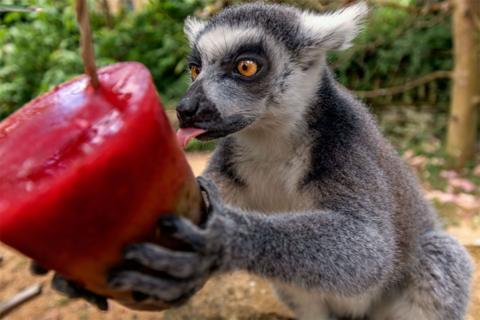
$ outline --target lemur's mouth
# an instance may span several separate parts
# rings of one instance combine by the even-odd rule
[[[180,120],[180,128],[177,132],[177,141],[181,147],[185,148],[189,141],[195,138],[203,141],[221,138],[241,130],[253,122],[253,118],[248,118],[241,116],[228,116],[230,117],[223,118],[219,121],[187,123],[185,123]]]
[[[238,131],[236,130],[219,129],[215,130],[209,130],[193,127],[188,128],[180,128],[176,133],[178,144],[184,149],[190,141],[195,138],[202,141],[206,141],[210,140],[224,137],[231,133]]]
[[[206,132],[206,130],[205,129],[195,128],[180,128],[177,132],[176,134],[177,140],[179,144],[182,148],[186,147],[189,141]]]

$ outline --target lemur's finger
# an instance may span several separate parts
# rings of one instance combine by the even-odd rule
[[[40,265],[35,261],[32,261],[30,265],[30,272],[35,275],[44,275],[48,273],[49,271],[49,270],[45,268]]]
[[[64,294],[68,297],[73,299],[76,298],[81,298],[94,305],[99,309],[104,311],[108,310],[108,303],[106,298],[89,291],[65,279],[59,275],[55,274],[52,280],[52,287],[56,290]]]
[[[204,196],[204,200],[208,203],[206,203],[208,209],[210,210],[220,204],[220,197],[219,192],[216,186],[213,182],[213,181],[202,176],[198,176],[200,177],[197,177],[197,181],[202,192],[202,194],[206,194],[206,200]]]
[[[56,290],[70,298],[77,298],[81,297],[80,293],[77,286],[70,282],[65,279],[59,275],[55,274],[52,279],[51,286]]]
[[[159,278],[133,271],[121,271],[111,275],[109,278],[108,283],[110,287],[116,290],[133,291],[138,293],[142,293],[157,300],[157,299],[168,304],[174,303],[188,296],[191,296],[199,285],[199,281]]]
[[[200,263],[200,257],[196,253],[178,251],[174,251],[149,243],[142,244],[136,244],[130,245],[125,248],[124,258],[127,259],[132,260],[150,269],[163,272],[173,277],[180,278],[187,278],[192,276],[196,273]]]
[[[107,299],[105,297],[97,295],[91,292],[84,290],[82,293],[81,298],[94,305],[100,310],[105,311],[107,311],[109,307]]]
[[[204,252],[206,245],[206,240],[205,235],[203,230],[196,226],[188,220],[174,215],[170,215],[159,218],[158,225],[162,232],[164,232],[176,239],[177,239],[190,245],[195,251]]]
[[[133,300],[137,302],[141,302],[146,300],[151,297],[150,296],[141,292],[136,291],[132,291],[132,296]]]

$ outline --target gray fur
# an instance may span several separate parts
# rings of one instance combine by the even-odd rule
[[[358,30],[357,22],[362,20],[366,11],[362,5],[333,14],[334,21],[319,16],[318,20],[335,23],[336,29],[317,26],[317,18],[293,8],[275,5],[249,4],[228,9],[201,27],[188,28],[193,50],[192,57],[203,69],[186,96],[191,97],[202,92],[202,100],[209,100],[208,109],[216,109],[209,120],[207,109],[198,105],[198,113],[180,121],[185,126],[197,126],[208,130],[201,138],[222,137],[205,174],[208,179],[198,180],[209,197],[209,218],[205,226],[197,227],[180,218],[171,218],[166,223],[171,234],[192,245],[192,253],[188,255],[139,245],[127,254],[146,266],[164,272],[170,276],[188,275],[189,282],[183,279],[170,282],[132,273],[114,278],[114,283],[163,299],[189,297],[215,272],[245,270],[271,280],[281,298],[296,314],[299,319],[364,318],[383,320],[412,319],[464,319],[473,265],[465,249],[439,228],[435,211],[424,199],[415,178],[380,132],[365,106],[337,84],[325,64],[325,50],[345,47]],[[248,51],[251,44],[261,48],[266,70],[257,80],[246,82],[233,77],[231,67],[237,50]]]

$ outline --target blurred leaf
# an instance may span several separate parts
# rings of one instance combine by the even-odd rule
[[[5,4],[26,7],[34,5],[43,8],[41,12],[35,13],[11,12],[0,14],[0,119],[4,117],[39,94],[83,72],[78,46],[79,38],[73,7],[73,0],[14,0],[4,0]],[[114,28],[107,27],[101,13],[92,11],[91,16],[97,63],[100,66],[120,61],[134,60],[145,64],[151,72],[158,90],[166,101],[178,99],[187,88],[188,82],[184,72],[186,68],[186,56],[189,50],[183,31],[183,20],[205,4],[207,0],[191,0],[187,1],[167,0],[165,1],[152,1],[139,12],[125,12],[114,18]]]

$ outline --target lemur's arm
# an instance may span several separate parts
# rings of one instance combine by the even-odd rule
[[[383,237],[380,227],[367,219],[366,215],[344,212],[312,212],[281,214],[269,216],[252,213],[243,213],[239,210],[223,206],[211,183],[200,177],[200,184],[209,196],[211,215],[205,228],[200,228],[183,219],[172,217],[162,220],[160,224],[164,231],[190,244],[193,248],[193,252],[176,252],[151,244],[140,244],[129,247],[126,251],[125,258],[134,260],[148,268],[164,272],[167,276],[162,278],[154,277],[135,271],[120,271],[111,277],[110,284],[115,288],[142,292],[162,302],[182,301],[185,296],[190,296],[199,289],[213,272],[243,269],[259,275],[306,288],[332,290],[340,294],[355,294],[372,287],[392,270],[393,252],[390,239]]]

